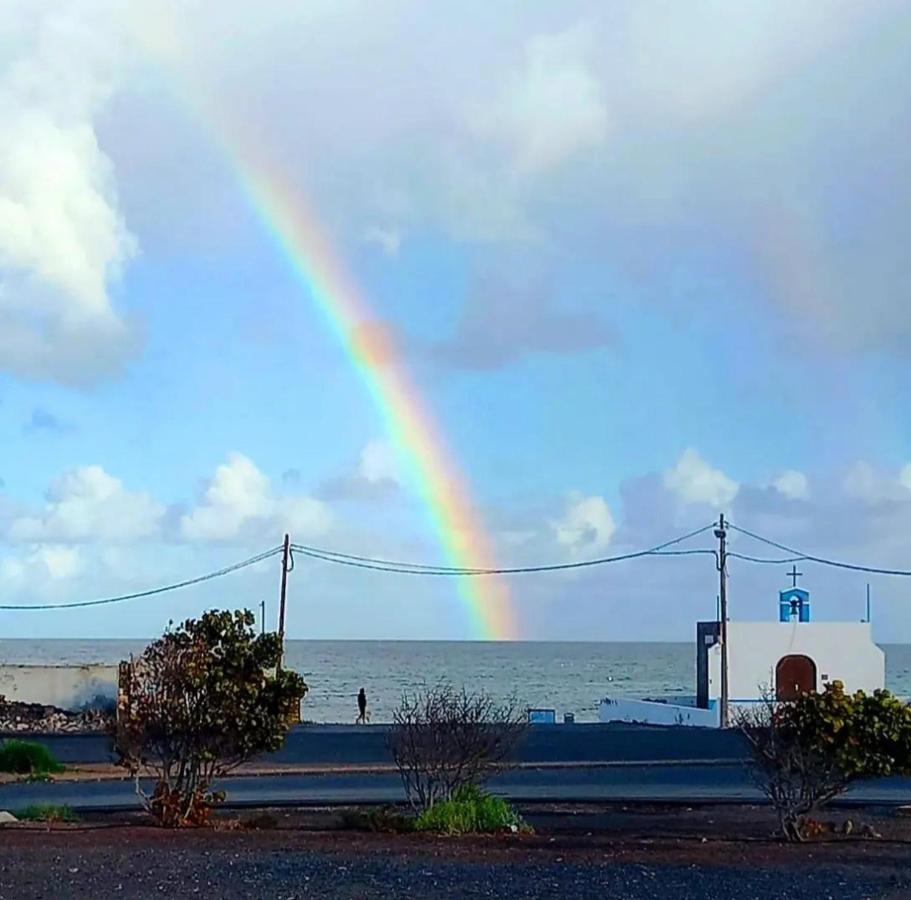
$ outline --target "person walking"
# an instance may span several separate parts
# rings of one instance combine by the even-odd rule
[[[365,689],[361,687],[357,696],[359,714],[355,724],[366,724],[367,720],[367,699]]]

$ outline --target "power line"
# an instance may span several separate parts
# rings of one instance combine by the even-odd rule
[[[453,577],[466,577],[549,572],[604,564],[649,556],[656,557],[674,557],[694,555],[717,555],[714,549],[698,549],[675,551],[646,551],[593,561],[502,569],[477,570],[435,569],[430,567],[404,568],[331,556],[298,547],[292,547],[294,551],[310,558],[345,566],[377,571],[409,575]]]
[[[649,556],[714,554],[714,550],[702,549],[671,551],[667,549],[710,530],[714,527],[713,523],[648,549],[629,553],[574,562],[499,568],[479,568],[436,566],[403,562],[337,552],[300,544],[293,544],[291,549],[306,556],[328,562],[360,568],[414,575],[448,576],[453,577],[520,574],[567,570],[591,567]]]
[[[807,554],[795,549],[729,523],[730,528],[753,539],[793,555],[793,559],[782,560],[785,562],[810,561],[823,565],[861,572],[897,576],[911,577],[911,570],[889,569],[850,563]]]
[[[156,595],[190,586],[227,575],[262,561],[282,551],[282,547],[278,546],[240,562],[201,576],[160,587],[139,592],[102,599],[67,603],[31,605],[0,605],[0,610],[19,610],[17,611],[64,609],[98,606],[122,602]]]
[[[294,551],[307,555],[312,555],[324,558],[328,561],[352,561],[375,564],[379,566],[387,566],[394,570],[402,569],[409,571],[413,570],[417,573],[426,571],[436,574],[466,574],[470,573],[483,574],[488,571],[484,569],[475,569],[467,567],[450,567],[439,565],[425,564],[395,561],[344,553],[306,545],[294,543],[291,546]]]
[[[321,561],[358,568],[399,574],[453,577],[466,577],[539,573],[587,568],[647,557],[679,557],[695,555],[712,555],[717,559],[717,550],[704,548],[668,549],[715,528],[715,522],[652,547],[628,553],[573,562],[540,564],[526,566],[479,568],[447,566],[406,562],[346,553],[302,544],[289,544],[290,550]],[[82,608],[113,604],[157,595],[191,586],[224,576],[261,562],[283,551],[283,546],[277,546],[242,561],[206,574],[152,589],[97,600],[63,603],[24,605],[0,604],[0,611],[19,611]],[[911,576],[911,571],[861,565],[807,554],[728,522],[726,527],[792,555],[781,558],[768,558],[728,551],[727,556],[754,563],[779,565],[787,563],[809,561],[824,565],[868,573],[898,576]]]
[[[777,565],[805,561],[809,558],[805,556],[799,556],[776,558],[757,557],[739,553],[732,551],[727,551],[727,557],[735,558],[754,563],[767,564],[773,564]]]

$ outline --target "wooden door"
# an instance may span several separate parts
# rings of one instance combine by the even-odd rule
[[[812,659],[803,655],[789,655],[782,658],[778,663],[776,669],[776,699],[782,701],[792,700],[805,693],[816,691],[816,666]]]

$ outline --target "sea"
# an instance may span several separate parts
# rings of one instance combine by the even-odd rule
[[[576,642],[316,641],[289,640],[286,644],[286,665],[303,675],[310,687],[301,712],[305,720],[323,723],[352,723],[357,715],[356,694],[364,686],[372,722],[389,722],[403,692],[444,680],[503,699],[514,697],[523,706],[555,710],[558,719],[571,712],[577,722],[597,721],[599,701],[606,696],[640,698],[694,695],[695,667],[693,643]],[[144,641],[96,640],[1,640],[0,664],[113,664],[143,652]],[[886,687],[898,696],[911,697],[911,645],[885,644]]]

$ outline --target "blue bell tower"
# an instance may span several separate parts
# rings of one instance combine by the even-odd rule
[[[796,620],[800,622],[809,622],[811,618],[810,613],[810,596],[808,591],[797,587],[797,578],[803,574],[798,572],[795,565],[789,575],[793,580],[793,587],[780,591],[779,600],[779,621],[784,623]]]

